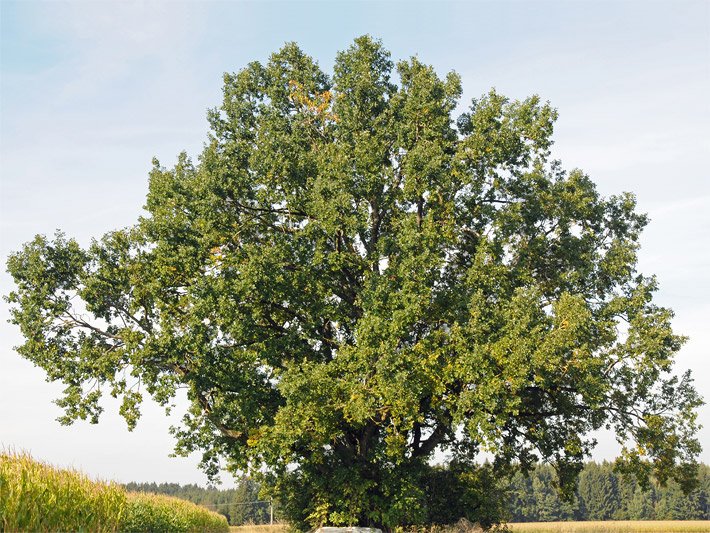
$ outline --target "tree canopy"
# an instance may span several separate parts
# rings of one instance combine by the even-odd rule
[[[562,491],[568,491],[595,443],[591,431],[610,427],[625,445],[623,467],[640,475],[691,483],[700,446],[695,436],[698,397],[689,374],[673,374],[673,360],[684,339],[671,330],[672,311],[653,303],[656,280],[636,272],[637,248],[647,217],[636,212],[632,193],[601,197],[591,179],[580,170],[566,171],[550,155],[556,110],[536,96],[517,102],[490,90],[454,120],[462,89],[458,74],[441,75],[415,57],[395,64],[381,43],[365,35],[337,55],[331,77],[295,44],[287,44],[265,63],[253,62],[237,73],[224,75],[223,104],[209,112],[210,135],[196,163],[183,153],[171,169],[154,160],[144,215],[134,226],[108,233],[85,248],[58,232],[52,240],[39,235],[7,260],[17,287],[8,298],[25,340],[17,351],[65,385],[62,422],[100,418],[102,393],[122,398],[121,413],[133,429],[145,394],[169,408],[177,390],[185,387],[192,406],[175,432],[179,454],[202,450],[205,470],[215,476],[220,461],[232,470],[262,475],[295,526],[354,524],[388,527],[426,522],[432,456],[448,457],[463,486],[475,486],[471,466],[482,451],[491,455],[494,470],[515,464],[527,469],[540,460],[555,466]],[[478,518],[482,493],[456,489],[450,496]]]

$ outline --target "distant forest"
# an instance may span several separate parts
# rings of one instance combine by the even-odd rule
[[[615,472],[612,463],[606,462],[601,463],[589,462],[579,476],[575,500],[569,503],[561,501],[555,487],[556,476],[554,469],[548,465],[539,466],[527,477],[520,473],[515,474],[509,481],[510,501],[508,508],[510,521],[517,522],[541,521],[590,520],[710,520],[710,467],[702,463],[699,468],[699,483],[697,488],[686,497],[676,482],[669,482],[664,488],[655,483],[645,492],[633,477],[624,476]]]
[[[124,485],[127,490],[134,491],[164,494],[185,499],[206,507],[225,516],[231,525],[240,525],[249,523],[260,524],[270,523],[270,503],[259,499],[259,484],[248,478],[243,478],[234,489],[205,488],[194,484],[182,485],[174,483],[129,483]],[[274,502],[274,520],[278,519],[278,507]]]
[[[634,479],[614,472],[613,463],[605,462],[601,463],[591,462],[585,466],[579,477],[575,500],[571,502],[563,502],[555,487],[556,476],[553,467],[545,465],[538,466],[528,477],[518,472],[510,478],[502,481],[497,490],[505,492],[507,497],[509,520],[515,522],[559,521],[572,520],[710,520],[710,466],[702,464],[699,469],[699,485],[691,494],[685,496],[677,484],[671,481],[664,488],[655,483],[645,492]],[[259,500],[259,485],[245,477],[232,489],[203,488],[197,485],[182,485],[171,483],[130,483],[125,485],[128,490],[161,493],[183,498],[208,507],[226,516],[231,525],[240,525],[246,523],[269,523],[269,502],[251,503]],[[278,504],[274,502],[274,519],[279,520]]]

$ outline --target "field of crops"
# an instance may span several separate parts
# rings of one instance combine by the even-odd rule
[[[706,533],[710,532],[710,521],[587,521],[583,522],[544,522],[507,524],[512,533]]]
[[[710,532],[710,521],[610,521],[598,522],[589,521],[585,522],[543,522],[508,524],[507,528],[512,533],[706,533]],[[232,533],[285,533],[289,530],[286,525],[279,525],[270,526],[249,525],[229,528]],[[458,528],[453,527],[449,529],[451,533],[460,533]],[[448,529],[436,528],[439,533]]]
[[[188,532],[225,533],[230,530],[225,517],[187,501],[167,496],[127,492],[117,484],[97,482],[78,472],[58,469],[32,459],[29,455],[0,452],[0,531],[34,531],[38,532],[61,531],[122,532],[149,531],[156,533],[163,532]]]

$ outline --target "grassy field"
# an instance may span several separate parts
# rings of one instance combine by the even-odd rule
[[[599,522],[589,521],[587,522],[548,522],[507,524],[511,533],[710,533],[710,521],[609,521]],[[280,524],[273,526],[263,525],[231,526],[230,533],[285,533],[289,528],[285,525]],[[452,528],[452,533],[456,530]]]

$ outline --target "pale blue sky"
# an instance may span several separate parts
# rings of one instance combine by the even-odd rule
[[[253,59],[263,60],[284,42],[294,40],[328,71],[336,53],[364,32],[381,38],[396,59],[416,55],[442,73],[454,69],[462,75],[464,91],[462,106],[491,87],[518,99],[537,92],[560,111],[552,153],[568,168],[581,167],[590,174],[604,194],[632,190],[652,220],[642,239],[640,269],[658,275],[661,289],[657,301],[676,310],[675,329],[691,338],[678,357],[678,369],[693,368],[700,392],[710,401],[710,275],[710,174],[708,170],[710,113],[710,2],[493,1],[489,2],[45,2],[0,0],[1,47],[0,112],[0,259],[39,233],[51,234],[58,227],[85,243],[108,230],[134,223],[147,191],[147,173],[153,155],[170,165],[182,149],[196,156],[206,136],[205,109],[219,104],[222,72],[237,70]],[[163,412],[148,405],[136,431],[128,434],[112,403],[98,427],[83,422],[67,428],[54,421],[60,410],[51,403],[62,387],[44,382],[44,374],[11,350],[21,341],[15,328],[7,324],[7,304],[0,304],[0,444],[30,450],[36,457],[61,465],[75,465],[92,475],[119,480],[205,482],[195,467],[196,459],[168,459],[172,446]],[[701,410],[703,460],[710,463],[710,408]],[[616,449],[611,439],[602,435],[595,459],[612,458]],[[7,293],[11,285],[8,274],[0,274],[0,292]]]

